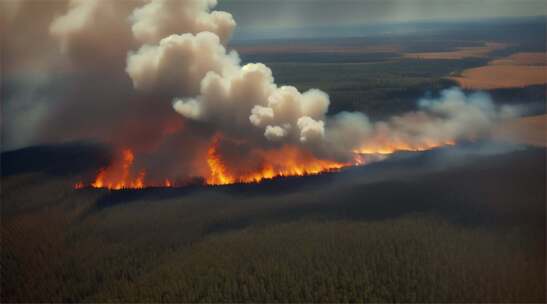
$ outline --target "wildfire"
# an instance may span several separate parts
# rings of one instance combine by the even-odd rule
[[[414,144],[402,141],[387,142],[382,144],[365,145],[355,150],[354,149],[354,153],[363,154],[377,154],[386,155],[391,154],[398,151],[424,151],[440,147],[445,146],[455,145],[455,141],[451,140],[447,140],[445,141],[423,141],[418,144]]]
[[[135,158],[134,153],[131,149],[123,149],[118,157],[114,159],[112,164],[107,167],[100,169],[94,180],[89,185],[89,187],[96,188],[105,188],[113,190],[128,189],[141,189],[147,187],[174,187],[174,182],[170,179],[164,179],[163,182],[153,182],[145,180],[146,174],[145,170],[136,171],[133,166]],[[81,189],[85,187],[84,183],[81,181],[73,185],[74,189]]]
[[[141,171],[134,175],[132,171],[132,167],[134,160],[134,154],[131,149],[124,149],[121,154],[121,158],[114,161],[109,167],[101,169],[94,180],[91,184],[91,187],[98,188],[105,188],[118,190],[121,189],[134,188],[139,189],[144,187],[144,179],[146,174],[145,171]]]
[[[368,144],[354,150],[354,159],[349,162],[339,162],[317,158],[309,152],[294,146],[286,145],[274,150],[265,150],[257,149],[252,151],[251,158],[259,159],[259,163],[243,163],[236,167],[229,166],[230,162],[224,159],[220,151],[220,145],[223,138],[219,133],[212,140],[207,151],[206,161],[209,169],[209,174],[205,180],[207,185],[224,185],[238,183],[255,183],[278,177],[315,175],[327,172],[338,171],[344,167],[365,165],[365,155],[374,156],[383,158],[387,155],[399,151],[423,151],[446,145],[452,145],[456,143],[450,140],[441,142],[423,141],[418,144],[413,144],[402,141],[374,141],[374,144]],[[156,182],[145,181],[146,171],[133,169],[135,157],[132,149],[123,149],[118,157],[107,167],[101,169],[89,186],[95,188],[105,188],[114,190],[125,189],[140,189],[146,187],[174,187],[174,181],[167,178]],[[86,186],[83,182],[74,183],[74,189],[81,189]]]
[[[265,180],[277,177],[296,176],[314,175],[326,172],[337,171],[344,167],[355,165],[357,163],[342,163],[326,160],[317,159],[309,153],[290,146],[283,146],[280,150],[266,151],[257,150],[255,153],[265,160],[257,169],[244,171],[231,169],[226,165],[218,151],[218,148],[221,137],[217,135],[213,139],[207,153],[207,161],[210,171],[210,175],[205,182],[210,185],[221,185],[237,183],[256,183]],[[362,161],[360,157],[358,161]]]

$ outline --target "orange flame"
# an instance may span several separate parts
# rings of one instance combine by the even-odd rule
[[[391,154],[398,151],[424,151],[429,150],[443,146],[451,145],[455,145],[455,141],[451,140],[444,141],[423,141],[419,143],[412,143],[401,141],[383,142],[380,144],[372,144],[364,145],[359,148],[354,150],[353,153],[364,154],[379,154],[384,155]]]
[[[206,161],[209,169],[209,174],[205,181],[209,185],[222,185],[238,183],[258,183],[262,181],[279,177],[315,175],[327,172],[338,171],[346,167],[364,165],[369,156],[367,155],[383,158],[387,155],[399,151],[423,151],[447,145],[454,145],[455,141],[451,140],[441,141],[433,141],[423,140],[417,144],[403,140],[375,140],[354,150],[354,159],[349,162],[339,162],[316,158],[312,153],[294,146],[286,145],[274,150],[253,149],[252,156],[258,159],[258,164],[242,164],[238,167],[229,166],[230,162],[223,158],[219,150],[222,137],[219,133],[212,140],[207,151]],[[134,175],[133,165],[135,157],[132,149],[123,149],[120,157],[109,166],[100,170],[90,186],[94,188],[106,188],[114,190],[125,189],[139,189],[152,186],[165,187],[174,187],[173,180],[166,178],[162,181],[150,182],[145,182],[146,172],[143,170]],[[74,189],[81,189],[85,187],[83,182],[74,183]]]
[[[210,184],[215,185],[230,184],[235,182],[235,178],[227,173],[228,171],[217,152],[218,145],[220,140],[220,136],[215,136],[207,152],[207,163],[209,167],[211,176],[207,179],[207,183]]]
[[[138,171],[138,173],[134,174],[133,165],[135,157],[133,151],[130,149],[123,149],[120,157],[114,160],[112,164],[107,167],[100,169],[93,182],[88,185],[94,188],[105,188],[113,190],[128,189],[140,189],[153,186],[162,187],[173,187],[173,183],[172,180],[166,178],[163,182],[145,182],[146,172],[145,170]],[[85,187],[84,183],[81,181],[73,185],[74,189],[81,189]]]
[[[98,188],[105,188],[118,190],[120,189],[135,188],[139,189],[144,187],[145,171],[140,171],[134,178],[132,175],[132,167],[134,160],[134,155],[131,149],[124,149],[122,152],[122,158],[118,161],[116,161],[108,167],[100,170],[95,179],[91,184],[91,187]]]
[[[221,185],[237,183],[256,183],[261,181],[278,177],[294,176],[315,175],[325,172],[337,171],[344,167],[355,165],[352,163],[343,163],[326,160],[317,159],[307,152],[291,146],[284,146],[278,150],[270,151],[256,151],[265,161],[258,169],[236,173],[226,165],[218,151],[218,146],[221,138],[218,134],[213,139],[207,153],[207,161],[210,171],[210,175],[205,182],[210,185]]]
[[[153,186],[158,187],[173,187],[173,181],[167,178],[162,181],[164,182],[153,182],[145,181],[146,171],[142,170],[135,174],[134,175],[133,165],[135,157],[133,151],[130,149],[123,149],[121,152],[121,157],[114,160],[112,164],[105,168],[100,169],[94,180],[89,186],[95,188],[105,188],[113,190],[128,189],[140,189]],[[74,189],[79,189],[84,188],[84,182],[79,182],[74,185]]]

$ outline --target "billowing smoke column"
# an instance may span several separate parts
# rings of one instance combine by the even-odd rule
[[[316,173],[362,162],[364,154],[385,154],[400,150],[422,150],[453,143],[461,139],[474,139],[486,134],[495,122],[513,114],[510,109],[496,107],[485,94],[466,95],[457,89],[444,91],[438,99],[421,99],[419,110],[379,122],[372,122],[363,113],[343,113],[327,117],[330,100],[326,93],[317,89],[300,92],[293,86],[277,86],[270,69],[262,63],[241,65],[238,54],[226,46],[236,25],[230,13],[211,10],[216,6],[216,0],[166,0],[146,1],[72,0],[64,13],[53,18],[49,26],[49,33],[58,43],[60,53],[82,76],[82,80],[72,86],[52,114],[43,118],[46,138],[52,134],[66,138],[90,137],[113,143],[128,156],[127,148],[135,150],[135,162],[131,156],[131,165],[143,167],[130,172],[126,165],[122,165],[124,182],[120,183],[119,173],[101,170],[101,185],[121,188],[133,185],[159,184],[172,185],[172,179],[202,176],[211,184],[250,182],[281,175],[299,175]]]
[[[487,96],[478,94],[467,96],[457,89],[445,91],[439,100],[421,100],[421,111],[395,117],[386,122],[371,123],[367,117],[359,113],[343,113],[330,118],[326,116],[330,101],[328,95],[320,90],[314,89],[302,93],[292,86],[277,86],[268,67],[259,63],[241,66],[236,52],[228,52],[223,44],[225,37],[220,38],[213,32],[203,32],[196,34],[174,34],[162,39],[155,45],[146,45],[128,55],[127,71],[137,89],[147,89],[164,85],[178,86],[182,92],[193,92],[199,86],[199,95],[174,99],[173,108],[187,119],[204,122],[237,138],[251,139],[259,146],[264,145],[257,136],[258,132],[269,142],[269,146],[297,145],[320,156],[348,160],[355,152],[370,153],[387,153],[399,149],[418,150],[451,143],[460,138],[471,138],[481,136],[496,120],[512,114],[508,108],[499,109],[494,106]]]

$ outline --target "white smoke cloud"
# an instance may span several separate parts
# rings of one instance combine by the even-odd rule
[[[265,130],[264,135],[268,140],[275,141],[280,140],[287,135],[287,131],[285,128],[278,126],[274,126],[268,125]]]
[[[308,116],[302,116],[297,121],[298,128],[300,131],[300,136],[299,138],[300,142],[304,143],[323,140],[325,131],[324,128],[324,122],[320,120],[318,121]]]
[[[499,120],[515,114],[511,109],[495,107],[488,95],[480,94],[465,95],[459,88],[443,91],[439,99],[427,99],[421,100],[417,111],[394,117],[388,120],[371,123],[364,114],[354,113],[346,113],[331,117],[326,116],[330,102],[327,94],[317,89],[313,89],[302,93],[292,86],[277,86],[274,81],[271,70],[263,64],[248,64],[240,67],[234,60],[218,60],[219,65],[226,63],[228,68],[218,68],[207,73],[201,82],[199,93],[197,97],[175,99],[173,107],[176,111],[186,118],[205,122],[219,130],[234,130],[242,137],[251,140],[249,128],[258,128],[265,139],[277,143],[299,144],[324,156],[336,158],[349,158],[355,151],[366,150],[377,151],[380,147],[391,146],[403,149],[421,149],[454,142],[460,139],[473,139],[483,135]],[[227,53],[218,40],[215,54],[221,58],[232,58],[236,55]]]
[[[208,72],[215,72],[222,75],[232,73],[239,65],[238,55],[234,52],[228,52],[220,42],[218,36],[210,32],[201,32],[195,35],[190,33],[178,35],[171,35],[161,40],[158,45],[144,45],[136,52],[129,52],[126,70],[133,82],[135,88],[145,90],[168,88],[177,88],[178,92],[190,96],[195,95],[198,91],[200,83]]]
[[[227,42],[233,31],[235,23],[230,13],[209,10],[216,5],[216,0],[158,0],[136,1],[86,0],[70,0],[66,12],[52,20],[49,29],[51,35],[58,40],[60,49],[63,53],[68,55],[78,62],[90,62],[94,65],[98,59],[124,64],[122,59],[126,56],[127,52],[137,46],[145,44],[157,44],[163,39],[175,34],[196,34],[204,32],[213,32],[222,43]]]
[[[273,82],[271,70],[262,64],[248,64],[243,67],[239,67],[232,73],[219,74],[215,72],[210,72],[202,79],[198,97],[176,99],[174,103],[174,108],[182,115],[188,118],[192,118],[188,113],[197,113],[198,115],[193,118],[215,125],[219,128],[226,128],[230,129],[243,127],[247,129],[251,127],[249,118],[252,110],[255,105],[261,105],[265,106],[268,98],[276,88]]]
[[[478,137],[489,131],[493,124],[499,120],[516,115],[515,110],[510,106],[496,107],[488,95],[478,93],[466,95],[459,89],[455,88],[441,92],[440,98],[436,99],[424,99],[420,101],[420,107],[421,111],[401,116],[397,116],[391,119],[387,124],[396,135],[424,141],[428,139],[436,140],[440,141],[444,140],[465,138],[470,139]]]
[[[273,120],[274,116],[274,112],[272,108],[257,105],[252,108],[251,113],[249,119],[252,124],[256,126],[266,126],[270,124]]]
[[[71,0],[68,5],[68,9],[64,15],[59,16],[52,21],[49,28],[50,34],[57,39],[62,53],[68,55],[77,63],[88,63],[95,64],[98,60],[112,62],[119,64],[133,43],[127,17],[139,2],[131,1],[89,0]]]
[[[260,128],[264,137],[269,140],[278,142],[282,139],[304,143],[314,142],[323,137],[324,133],[324,122],[329,103],[328,95],[319,90],[315,89],[301,93],[295,88],[291,86],[278,87],[275,83],[270,69],[262,64],[248,64],[242,67],[238,67],[235,72],[223,73],[209,72],[202,81],[198,97],[177,99],[174,103],[174,109],[186,118],[204,121],[214,125],[219,129],[228,130],[232,129],[241,130],[246,134],[249,128]]]
[[[145,5],[134,10],[130,17],[132,24],[132,31],[134,36],[140,43],[153,44],[158,42],[164,38],[173,34],[209,32],[215,33],[223,44],[226,44],[230,37],[236,24],[231,14],[220,11],[209,11],[218,4],[216,0],[158,0],[154,1],[149,1]]]
[[[380,151],[389,147],[404,149],[422,149],[453,142],[464,139],[469,140],[477,139],[488,134],[494,125],[501,120],[517,115],[516,109],[508,106],[496,107],[488,95],[481,93],[466,95],[458,87],[442,91],[439,98],[422,99],[419,103],[419,110],[390,118],[386,121],[371,122],[365,115],[352,113],[342,113],[332,118],[327,129],[326,142],[328,149],[340,152],[357,151]],[[344,150],[340,151],[341,146]]]

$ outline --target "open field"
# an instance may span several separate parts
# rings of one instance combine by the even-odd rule
[[[516,65],[520,66],[524,65],[547,66],[547,54],[539,52],[521,52],[513,54],[508,57],[494,60],[489,64],[494,65]]]
[[[547,83],[547,72],[545,66],[511,65],[491,65],[482,67],[470,69],[463,72],[461,77],[451,77],[450,79],[457,81],[462,87],[469,89],[486,89],[509,88],[515,87],[520,88],[527,86]]]
[[[461,73],[461,76],[453,77],[449,78],[456,81],[463,87],[470,89],[490,89],[503,88],[522,87],[547,83],[547,67],[545,64],[546,53],[517,53],[507,57],[498,59],[491,61],[488,65],[476,68],[467,69]]]

